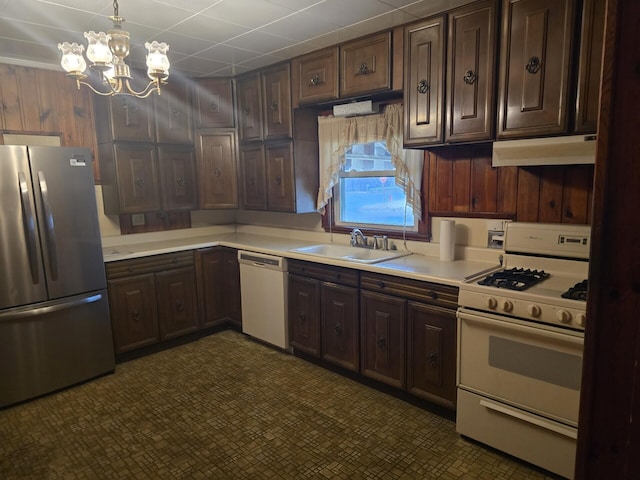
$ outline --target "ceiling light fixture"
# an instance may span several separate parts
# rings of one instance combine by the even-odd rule
[[[147,74],[151,80],[142,91],[137,91],[132,88],[130,70],[124,60],[130,53],[129,33],[122,29],[122,23],[126,20],[118,15],[118,0],[113,0],[114,15],[109,17],[113,24],[113,29],[106,33],[90,31],[83,34],[88,43],[86,54],[87,58],[91,63],[90,67],[98,73],[102,81],[102,87],[96,88],[85,80],[89,77],[85,72],[88,65],[83,56],[84,46],[79,44],[66,42],[57,44],[62,53],[61,66],[66,71],[68,76],[75,79],[79,90],[84,85],[99,95],[110,96],[124,94],[146,99],[154,91],[160,94],[161,85],[166,84],[169,73],[169,61],[166,53],[170,46],[163,42],[152,41],[144,44],[148,51],[146,58]]]

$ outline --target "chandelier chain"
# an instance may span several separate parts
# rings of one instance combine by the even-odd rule
[[[114,17],[118,17],[119,15],[119,10],[118,1],[116,0],[113,1]]]

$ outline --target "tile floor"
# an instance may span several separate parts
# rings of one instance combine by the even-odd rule
[[[453,421],[304,361],[263,346],[230,329],[168,350],[117,365],[116,373],[52,395],[0,411],[0,477],[4,479],[324,479],[481,479],[490,480],[555,478],[458,436]]]

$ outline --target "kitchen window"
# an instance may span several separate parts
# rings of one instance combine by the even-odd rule
[[[354,227],[367,228],[372,233],[396,234],[417,233],[420,237],[428,233],[422,220],[421,199],[422,173],[425,152],[403,148],[403,107],[399,104],[386,105],[383,113],[359,117],[319,117],[320,177],[320,187],[317,206],[319,212],[324,214],[323,223],[326,230],[347,231]]]

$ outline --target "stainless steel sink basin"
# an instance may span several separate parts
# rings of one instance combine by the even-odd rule
[[[402,252],[395,250],[391,250],[385,251],[340,245],[328,244],[319,244],[306,247],[302,247],[290,250],[293,252],[305,254],[318,257],[330,258],[361,263],[370,264],[376,263],[404,256],[410,255],[410,252]]]

